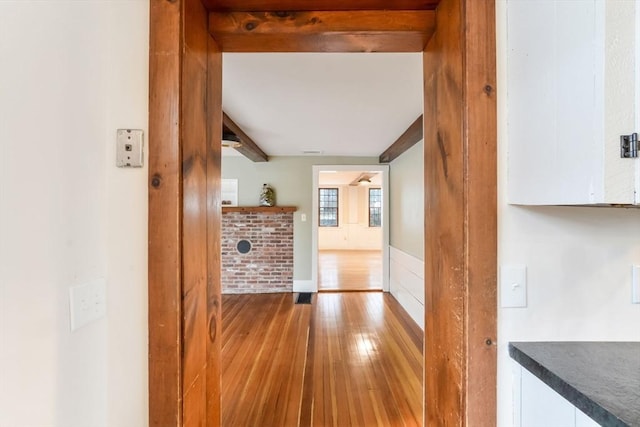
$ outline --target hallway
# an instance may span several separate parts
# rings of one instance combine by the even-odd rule
[[[389,293],[316,293],[310,305],[295,305],[291,294],[223,295],[222,351],[222,426],[279,426],[420,426],[422,416],[422,332]]]

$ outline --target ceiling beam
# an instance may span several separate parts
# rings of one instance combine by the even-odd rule
[[[422,139],[423,139],[423,115],[420,115],[395,142],[386,149],[379,157],[379,163],[389,163],[398,157]]]
[[[368,10],[363,11],[241,12],[210,12],[209,17],[209,31],[224,52],[422,52],[435,30],[435,10]]]
[[[440,0],[352,0],[348,1],[340,0],[202,0],[203,5],[210,11],[253,11],[257,10],[270,11],[294,11],[315,10],[319,11],[354,10],[435,10]]]
[[[241,139],[241,146],[233,148],[249,159],[255,162],[268,162],[268,157],[252,139],[230,118],[227,114],[223,112],[223,124],[236,135]]]

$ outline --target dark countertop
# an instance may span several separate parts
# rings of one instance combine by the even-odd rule
[[[514,342],[509,344],[509,352],[512,358],[594,420],[605,427],[640,427],[640,342]]]

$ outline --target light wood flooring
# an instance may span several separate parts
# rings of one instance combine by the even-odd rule
[[[349,290],[382,290],[382,251],[378,250],[321,250],[318,256],[318,288],[322,291]]]
[[[228,427],[353,426],[420,426],[422,417],[422,332],[390,295],[379,292],[351,292],[347,293],[322,293],[314,295],[311,305],[295,304],[291,294],[223,295],[222,340],[222,426]]]

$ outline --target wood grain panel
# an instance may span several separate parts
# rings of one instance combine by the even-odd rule
[[[203,425],[207,419],[215,420],[209,425],[218,425],[219,418],[215,417],[216,407],[219,414],[219,405],[212,404],[213,417],[208,419],[209,405],[216,399],[208,399],[207,393],[219,395],[219,388],[208,388],[209,357],[217,355],[215,347],[209,348],[210,324],[208,293],[209,268],[207,227],[209,222],[208,185],[207,103],[208,99],[208,15],[199,0],[185,0],[181,2],[151,1],[150,76],[150,111],[149,134],[150,147],[149,236],[149,320],[150,360],[149,364],[150,426],[180,426]],[[216,360],[212,368],[220,368]],[[219,378],[219,370],[212,374]]]
[[[466,298],[468,330],[466,334],[467,360],[466,426],[477,425],[479,420],[484,425],[496,425],[497,387],[497,219],[497,120],[496,75],[495,2],[466,0],[465,7],[466,46],[464,62],[465,66],[465,150],[467,154],[465,177],[467,204],[466,222],[467,232],[467,291]]]
[[[182,265],[183,361],[183,400],[184,410],[183,425],[187,427],[207,425],[207,371],[209,352],[208,273],[208,242],[207,229],[209,218],[207,163],[209,153],[208,134],[208,49],[207,12],[199,0],[183,0],[183,15],[188,25],[183,25],[183,35],[184,45],[182,63],[181,93],[182,99],[181,110],[183,210],[182,227],[183,260]]]
[[[152,1],[150,5],[150,18],[153,23],[150,28],[149,147],[149,254],[148,277],[149,283],[148,304],[149,341],[149,426],[179,426],[182,420],[181,357],[181,261],[181,219],[182,203],[180,135],[180,69],[181,63],[180,24],[181,16],[180,5],[162,1]]]
[[[209,30],[225,52],[421,52],[434,31],[435,15],[434,11],[311,11],[309,12],[232,12],[228,13],[212,12],[209,19]]]
[[[207,386],[206,381],[206,376],[204,370],[196,375],[196,380],[185,389],[183,403],[183,426],[205,426],[207,418],[206,406],[201,403],[206,399],[206,390]]]
[[[425,88],[425,142],[424,146],[425,194],[425,397],[425,426],[462,426],[464,418],[464,358],[465,309],[464,256],[465,241],[464,226],[464,162],[463,143],[462,40],[461,13],[459,0],[443,0],[437,11],[437,31],[427,48],[424,58]]]
[[[203,0],[203,2],[209,10],[226,11],[252,11],[256,10],[269,11],[298,11],[315,10],[322,11],[345,10],[424,10],[435,9],[439,0],[353,0],[347,2],[343,0],[245,0],[241,1],[235,0]]]
[[[425,86],[425,275],[426,290],[425,303],[425,425],[495,425],[495,316],[496,221],[495,204],[495,99],[486,87],[493,84],[495,77],[495,45],[492,25],[480,21],[493,22],[493,1],[477,2],[470,0],[442,0],[437,11],[437,32],[425,51],[424,60]]]
[[[222,237],[221,228],[222,217],[221,208],[221,146],[219,142],[219,136],[222,130],[222,52],[214,40],[209,35],[208,40],[207,108],[207,263],[208,267],[207,284],[207,307],[208,313],[207,344],[207,388],[206,393],[207,411],[206,426],[219,426],[221,421],[221,364],[220,357],[222,336],[221,331],[221,241]]]
[[[207,308],[206,302],[207,254],[206,236],[207,218],[206,157],[206,112],[203,100],[206,95],[206,70],[197,57],[203,55],[186,49],[183,64],[183,75],[182,86],[184,101],[182,105],[183,140],[183,216],[182,220],[183,238],[183,288],[182,292],[183,312],[183,384],[186,394],[206,364]]]

